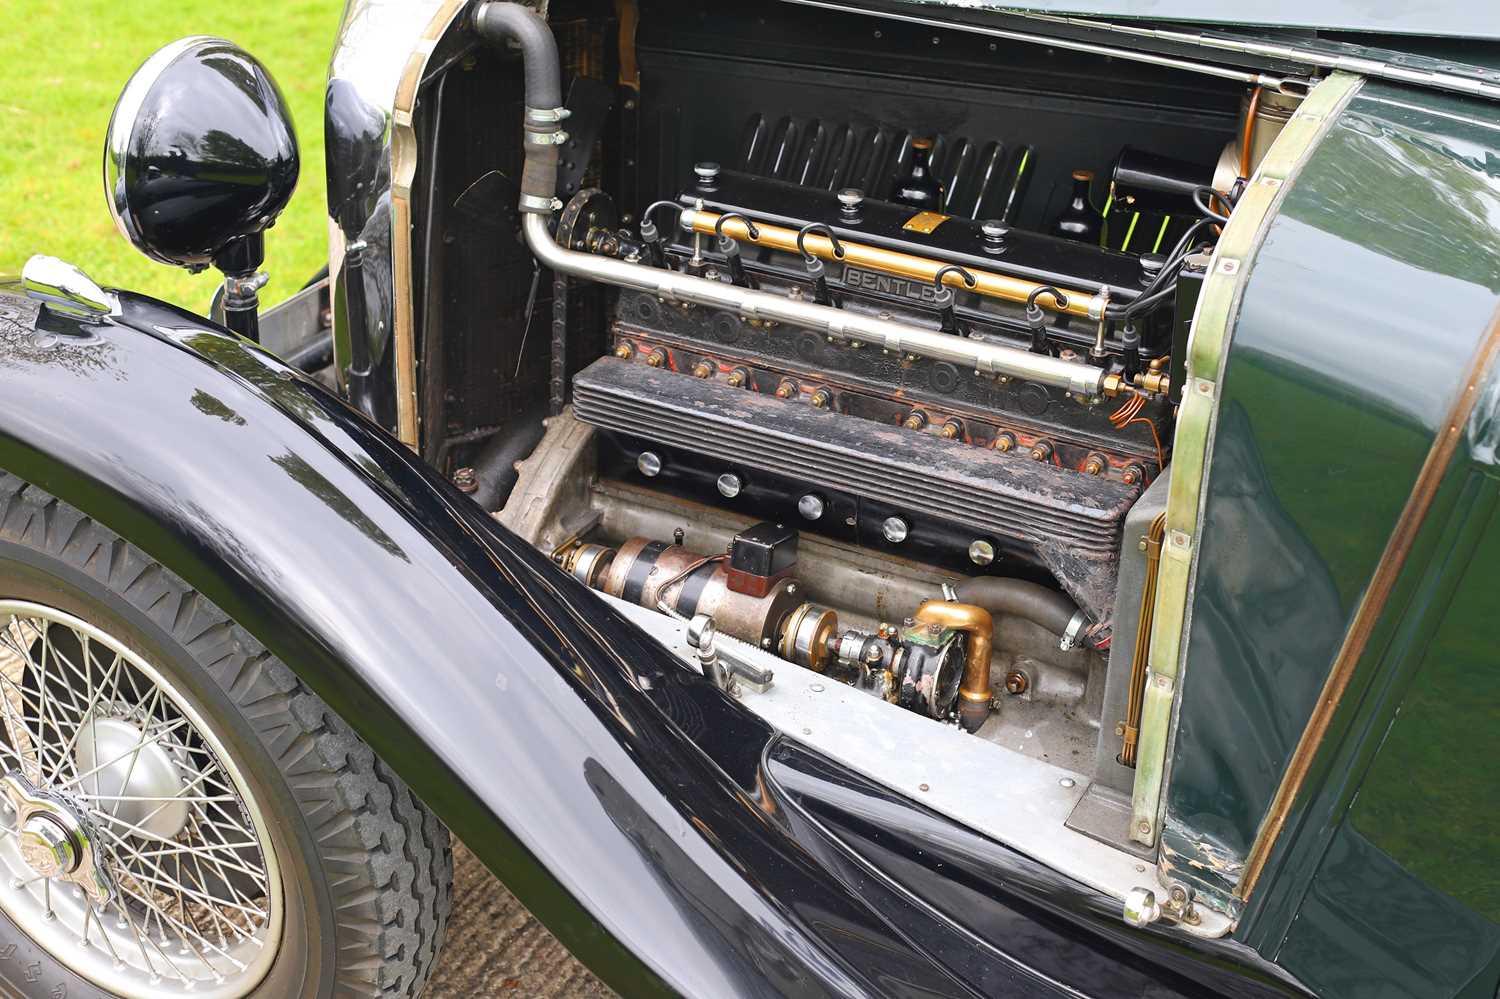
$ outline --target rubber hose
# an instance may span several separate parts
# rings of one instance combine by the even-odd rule
[[[520,477],[514,467],[515,463],[530,456],[542,438],[545,429],[543,423],[543,407],[537,407],[519,416],[512,426],[490,438],[480,450],[473,463],[477,485],[473,498],[485,511],[493,513],[503,509]]]
[[[561,107],[563,102],[559,58],[555,40],[545,21],[531,9],[512,2],[490,2],[480,7],[474,18],[475,29],[481,38],[498,46],[509,40],[517,42],[522,51],[525,78],[525,103],[528,108],[551,109]]]
[[[1076,605],[1065,595],[1036,583],[1018,579],[1001,577],[980,577],[967,580],[955,588],[958,602],[976,605],[996,615],[1008,615],[1022,618],[1038,625],[1055,635],[1062,636],[1078,611]]]

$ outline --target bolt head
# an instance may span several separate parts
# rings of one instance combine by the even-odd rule
[[[735,498],[740,494],[743,488],[743,481],[736,473],[726,472],[719,476],[717,483],[717,488],[720,494],[726,498]]]
[[[992,563],[995,557],[995,550],[992,543],[983,539],[975,539],[968,548],[968,554],[972,563],[981,566],[986,566]]]
[[[461,467],[454,472],[452,480],[455,486],[465,493],[473,493],[477,491],[478,487],[477,475],[474,469],[470,467]]]
[[[647,477],[654,477],[660,474],[663,466],[662,459],[655,452],[644,451],[638,456],[637,463],[638,472]]]
[[[1028,689],[1029,683],[1026,674],[1018,670],[1008,671],[1005,678],[1005,690],[1012,695],[1021,695]]]
[[[909,526],[905,520],[896,516],[886,518],[882,525],[882,535],[889,543],[896,544],[903,542],[909,534]]]
[[[805,519],[811,521],[817,521],[823,516],[826,510],[826,502],[816,494],[808,493],[798,499],[798,512]]]

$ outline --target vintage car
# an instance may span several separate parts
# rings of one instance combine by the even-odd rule
[[[544,12],[499,0],[349,0],[326,89],[329,269],[261,316],[264,244],[304,165],[281,94],[256,58],[221,38],[189,36],[152,55],[124,87],[105,140],[105,197],[121,234],[158,262],[226,275],[211,318],[95,282],[77,265],[38,255],[0,290],[0,988],[20,997],[415,996],[423,990],[445,935],[455,835],[599,978],[626,995],[1494,997],[1500,976],[1500,669],[1486,627],[1500,589],[1500,375],[1500,11],[1331,5],[1328,15],[1271,3],[1260,26],[1192,23],[1196,4],[1164,3],[1155,22],[931,0],[553,0]]]

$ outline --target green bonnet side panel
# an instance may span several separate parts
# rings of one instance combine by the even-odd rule
[[[1500,105],[1366,82],[1305,163],[1256,256],[1243,295],[1220,393],[1221,407],[1211,457],[1162,833],[1162,871],[1224,901],[1239,895],[1246,860],[1362,596],[1500,299]]]

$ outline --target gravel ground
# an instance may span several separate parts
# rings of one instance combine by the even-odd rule
[[[531,914],[515,899],[461,843],[454,842],[453,906],[444,947],[439,956],[437,968],[424,995],[428,999],[528,999],[532,997],[567,997],[571,999],[607,999],[616,995],[573,958]]]

